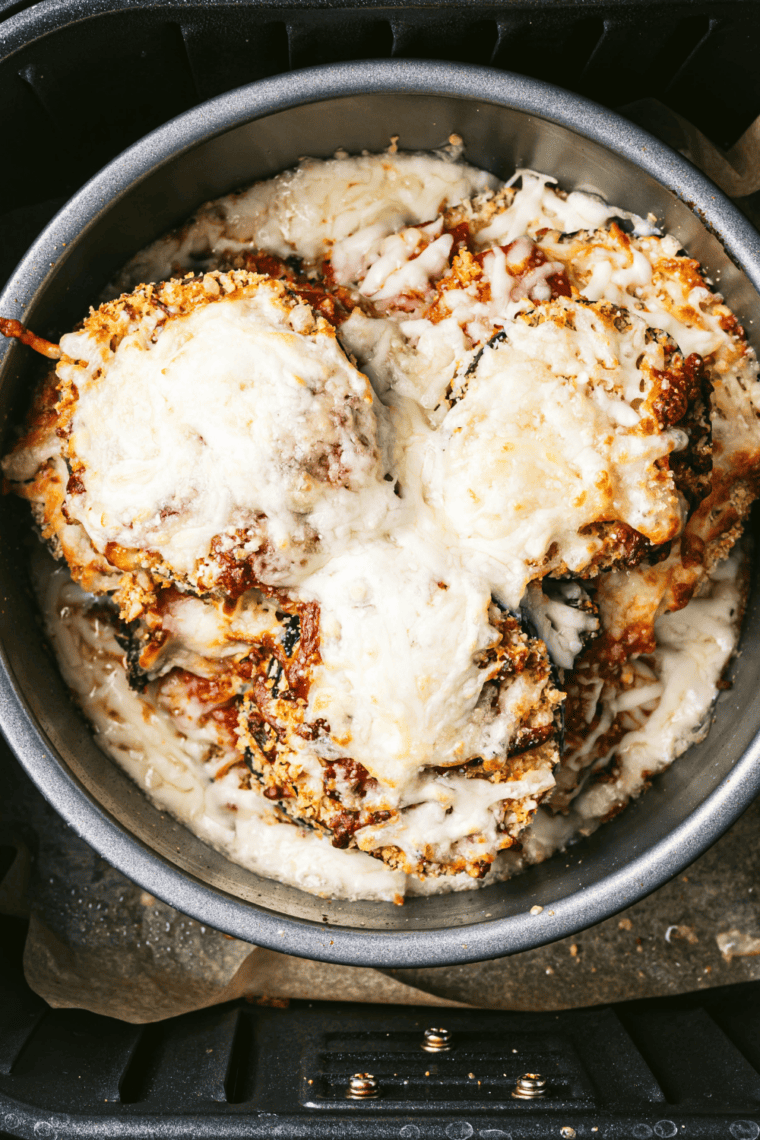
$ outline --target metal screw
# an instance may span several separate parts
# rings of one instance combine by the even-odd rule
[[[378,1098],[380,1094],[377,1080],[374,1076],[368,1073],[359,1073],[353,1075],[350,1079],[346,1095],[347,1099],[361,1100]]]
[[[541,1097],[545,1095],[547,1082],[540,1074],[532,1073],[526,1073],[517,1080],[515,1088],[512,1093],[512,1097],[519,1099],[533,1099]]]
[[[442,1028],[429,1028],[424,1031],[421,1047],[424,1050],[431,1053],[437,1053],[451,1050],[452,1044],[452,1035],[449,1030]]]

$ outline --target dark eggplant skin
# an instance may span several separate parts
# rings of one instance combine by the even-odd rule
[[[140,622],[136,620],[129,623],[117,622],[115,636],[117,643],[125,651],[126,659],[125,664],[129,685],[134,691],[141,693],[145,691],[150,679],[148,675],[140,666],[140,658],[143,648],[139,634]]]
[[[492,595],[490,600],[502,613],[506,613],[518,622],[523,633],[531,639],[541,641],[538,631],[533,620],[527,610],[521,608],[516,611],[503,605],[496,596]],[[565,731],[564,702],[555,709],[554,717],[557,745],[561,757],[564,749]],[[550,674],[552,685],[559,690],[564,691],[563,671],[554,662],[546,645],[546,650],[550,665]]]

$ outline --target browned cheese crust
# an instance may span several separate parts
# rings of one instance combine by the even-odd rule
[[[241,703],[238,725],[238,746],[253,777],[263,785],[265,797],[277,802],[286,816],[332,834],[332,844],[337,847],[361,847],[361,829],[397,818],[399,809],[378,802],[375,794],[371,810],[364,802],[368,792],[379,793],[378,783],[362,765],[349,756],[333,756],[340,743],[332,741],[330,725],[324,720],[306,721],[305,714],[310,672],[319,661],[318,635],[315,631],[316,614],[310,612],[301,619],[302,637],[292,664],[280,657],[273,669],[270,657],[251,654],[257,671]],[[499,670],[484,688],[483,703],[496,705],[500,692],[520,676],[529,683],[531,696],[507,757],[485,760],[473,756],[464,763],[430,769],[435,773],[458,772],[470,779],[483,779],[496,784],[515,779],[538,766],[554,766],[559,758],[555,713],[563,698],[552,682],[549,658],[543,642],[527,637],[515,618],[492,605],[491,622],[499,632],[499,643],[484,654],[479,667]],[[432,846],[416,865],[398,847],[371,848],[370,853],[397,868],[423,875],[452,874],[464,871],[478,878],[486,873],[494,855],[470,862],[462,858],[444,864],[435,861]],[[522,804],[505,801],[501,808],[502,850],[511,846],[531,814]],[[330,758],[320,759],[321,771],[318,781],[302,765],[292,739],[299,736],[306,740],[329,745]]]
[[[250,528],[238,531],[234,542],[221,535],[211,541],[210,555],[189,580],[180,580],[157,552],[140,547],[128,548],[111,541],[101,553],[94,546],[82,525],[70,517],[67,507],[73,497],[86,493],[87,470],[69,440],[79,395],[72,361],[64,358],[37,395],[29,415],[25,434],[18,440],[6,462],[6,488],[29,501],[42,536],[56,557],[64,557],[76,582],[89,592],[113,594],[123,621],[132,622],[141,617],[154,626],[159,593],[174,584],[186,591],[232,600],[267,581],[273,556],[267,536],[265,515],[261,515],[255,535]],[[79,328],[99,346],[104,366],[94,372],[95,380],[107,368],[125,337],[138,333],[148,344],[155,343],[167,321],[220,301],[252,297],[264,283],[286,311],[305,304],[307,298],[290,287],[291,281],[277,281],[258,272],[234,269],[139,286],[132,292],[92,310]],[[333,455],[320,452],[318,443],[308,469],[311,477],[338,486],[347,485],[348,474]],[[335,336],[331,323],[312,309],[312,322],[300,331]],[[255,554],[247,553],[252,537],[258,539]],[[350,416],[353,409],[346,402],[345,415]]]
[[[631,291],[630,308],[655,323],[648,310],[658,308],[696,330],[719,328],[723,332],[718,349],[702,358],[686,357],[683,368],[693,376],[694,398],[680,426],[688,431],[690,446],[670,458],[678,488],[690,507],[683,533],[664,547],[646,553],[635,567],[618,568],[597,578],[595,596],[601,622],[600,636],[583,650],[567,680],[566,749],[551,805],[554,810],[566,810],[585,768],[609,755],[608,764],[591,776],[590,783],[615,779],[615,747],[627,732],[642,727],[658,702],[620,713],[581,756],[584,741],[598,729],[613,698],[633,688],[658,680],[651,655],[656,647],[654,624],[659,615],[683,608],[706,584],[709,573],[726,557],[741,534],[752,503],[760,492],[760,431],[749,388],[757,384],[755,356],[738,321],[719,295],[711,290],[697,262],[682,253],[673,256],[666,238],[628,236],[614,222],[607,230],[569,235],[547,232],[538,238],[553,260],[563,261],[573,291],[582,291],[590,279],[594,250],[604,249],[623,269],[631,265],[634,249],[644,254],[652,264],[652,284]],[[689,298],[694,289],[705,291],[698,305]]]

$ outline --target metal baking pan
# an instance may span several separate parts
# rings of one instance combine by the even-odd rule
[[[246,940],[299,955],[352,964],[416,966],[478,960],[540,945],[599,921],[643,896],[690,862],[723,832],[760,789],[760,696],[755,681],[754,645],[760,625],[760,606],[753,592],[733,689],[719,697],[712,734],[659,778],[647,796],[567,855],[532,869],[510,882],[460,894],[408,900],[404,907],[368,902],[330,902],[257,876],[218,854],[156,808],[98,748],[72,703],[43,642],[28,589],[23,539],[29,523],[19,505],[4,500],[0,520],[0,637],[4,670],[0,679],[0,725],[33,781],[77,831],[115,866],[181,911]],[[468,160],[504,176],[520,164],[550,171],[567,187],[590,190],[641,214],[652,210],[720,282],[728,301],[750,329],[760,313],[760,237],[738,211],[697,171],[667,147],[614,114],[550,85],[510,74],[458,64],[393,60],[344,64],[291,73],[231,92],[181,116],[125,152],[81,190],[50,224],[26,256],[0,298],[0,312],[23,319],[43,335],[55,336],[77,321],[110,275],[132,252],[185,217],[204,200],[291,165],[303,153],[327,157],[337,148],[381,150],[393,133],[407,149],[428,149],[456,132],[466,139]],[[0,401],[6,434],[27,402],[35,365],[19,346],[2,347]]]

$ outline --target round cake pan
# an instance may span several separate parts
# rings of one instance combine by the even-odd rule
[[[733,687],[719,696],[711,733],[659,777],[644,797],[571,851],[504,883],[455,894],[411,898],[403,905],[325,900],[258,876],[217,853],[156,807],[98,747],[61,680],[45,640],[29,585],[25,540],[30,524],[23,506],[6,495],[0,507],[0,726],[32,780],[78,834],[122,872],[176,908],[222,931],[273,949],[327,961],[386,967],[432,966],[501,956],[561,938],[608,917],[664,883],[712,844],[760,791],[760,689],[756,682],[760,611],[756,589],[751,594]],[[716,188],[679,155],[615,114],[557,88],[518,76],[464,65],[409,61],[386,61],[329,66],[280,76],[223,95],[170,122],[122,154],[84,187],[51,222],[16,270],[0,299],[1,315],[20,319],[42,335],[56,338],[82,318],[112,274],[137,250],[185,218],[202,202],[291,166],[302,156],[329,157],[337,149],[382,151],[394,134],[403,149],[425,150],[441,146],[453,132],[463,136],[467,160],[505,178],[521,165],[552,173],[564,188],[590,191],[639,214],[652,213],[704,265],[749,330],[760,315],[760,236]],[[5,451],[28,402],[39,366],[32,354],[17,344],[0,345],[0,395]]]

